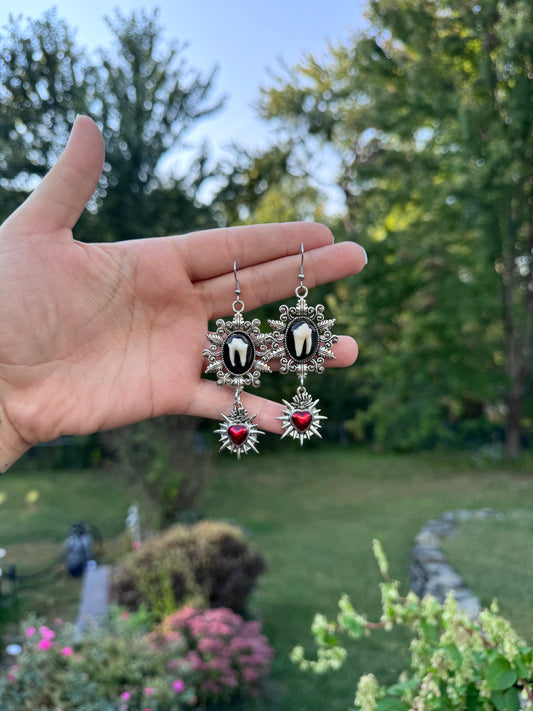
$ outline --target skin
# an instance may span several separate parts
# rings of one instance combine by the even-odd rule
[[[4,471],[32,445],[66,434],[85,434],[118,427],[161,414],[180,413],[218,419],[232,408],[234,391],[202,376],[208,319],[231,316],[234,288],[233,262],[237,261],[243,300],[247,311],[294,294],[300,262],[300,243],[305,247],[305,283],[308,288],[358,273],[366,262],[364,250],[351,241],[334,245],[330,231],[322,225],[307,223],[274,224],[212,230],[169,237],[100,244],[84,244],[73,239],[72,230],[98,182],[105,157],[101,132],[90,118],[78,117],[63,155],[27,200],[0,228],[0,471]],[[279,404],[245,392],[241,400],[260,428],[281,433]],[[328,364],[338,368],[351,365],[357,357],[357,345],[351,338],[341,337],[334,348],[336,359]]]

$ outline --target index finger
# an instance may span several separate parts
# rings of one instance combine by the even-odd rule
[[[333,244],[334,240],[331,231],[322,224],[306,222],[284,223],[243,226],[215,229],[192,233],[169,239],[175,239],[191,281],[201,281],[232,272],[235,261],[239,270],[298,253],[301,243],[306,251]]]

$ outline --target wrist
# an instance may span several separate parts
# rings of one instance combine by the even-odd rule
[[[21,437],[10,421],[3,403],[0,403],[0,476],[8,470],[30,447],[29,443]]]

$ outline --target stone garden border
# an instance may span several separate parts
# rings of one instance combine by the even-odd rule
[[[459,607],[467,613],[474,620],[480,613],[482,608],[479,598],[471,592],[460,575],[451,567],[441,549],[442,542],[453,533],[459,524],[474,519],[502,518],[503,514],[489,508],[477,509],[479,510],[460,509],[445,512],[440,518],[430,520],[425,524],[416,537],[411,553],[411,565],[410,570],[412,590],[421,597],[427,594],[433,595],[442,603],[449,591],[453,591]]]

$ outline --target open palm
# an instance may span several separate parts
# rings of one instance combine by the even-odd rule
[[[230,315],[234,297],[233,264],[237,260],[245,310],[292,295],[297,282],[300,242],[304,247],[307,287],[357,273],[364,265],[364,251],[353,243],[332,244],[331,234],[324,226],[308,223],[279,224],[213,230],[181,236],[87,245],[73,240],[72,229],[95,188],[102,169],[104,150],[100,131],[89,118],[79,117],[63,156],[30,197],[0,228],[0,468],[2,472],[32,444],[52,439],[62,434],[80,434],[113,428],[160,414],[181,413],[217,418],[233,404],[232,388],[218,388],[214,381],[202,378],[208,319]],[[278,432],[280,405],[246,393],[242,404],[256,414],[259,427]],[[354,340],[342,337],[335,346],[336,366],[350,365],[358,352]]]

